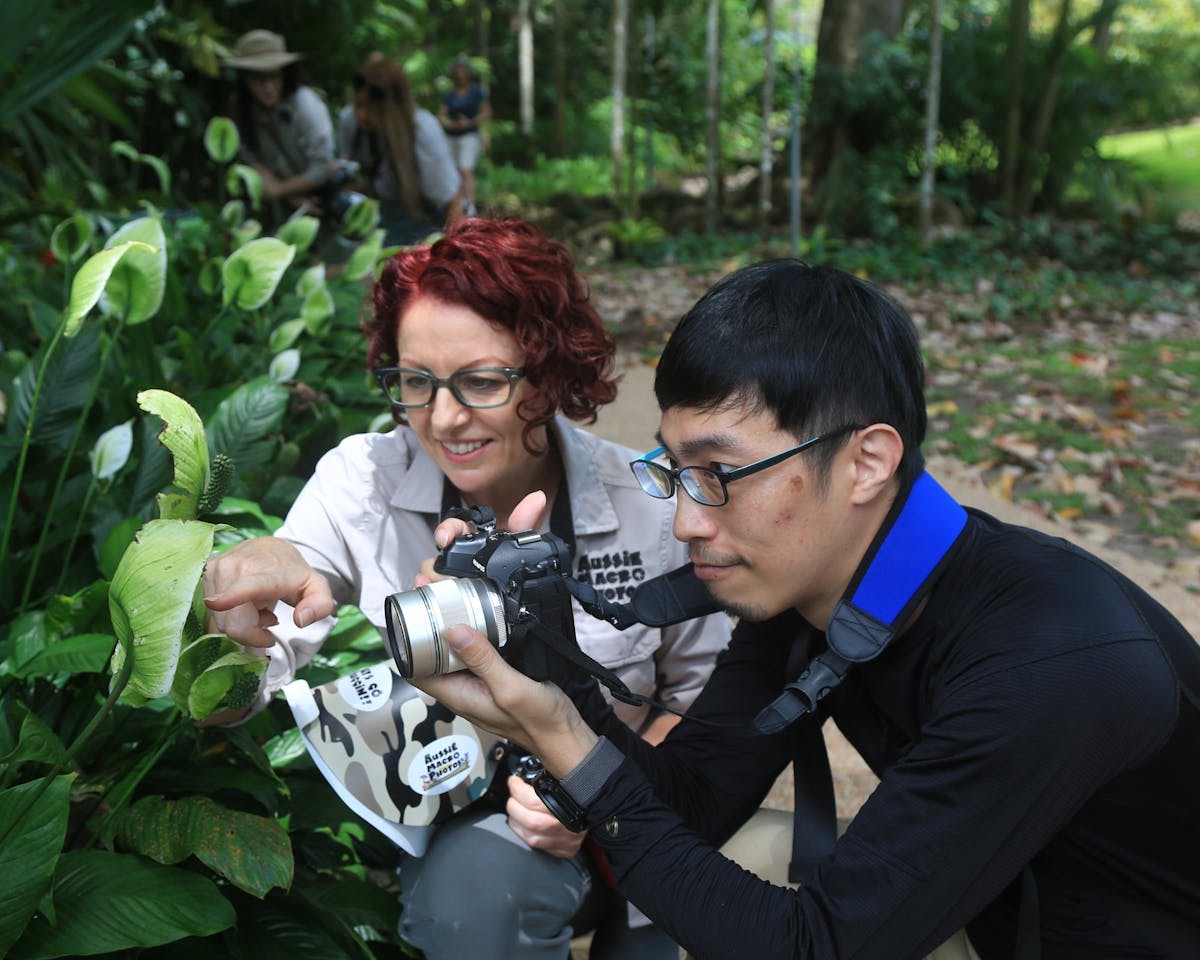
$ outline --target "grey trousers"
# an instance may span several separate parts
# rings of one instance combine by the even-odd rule
[[[570,938],[594,930],[589,960],[677,960],[679,950],[666,934],[652,926],[629,927],[627,906],[593,874],[586,852],[566,860],[531,849],[510,830],[503,812],[463,811],[438,829],[424,857],[405,859],[399,872],[402,910],[399,932],[408,943],[422,950],[428,960],[462,960],[474,957],[502,960],[568,960]]]

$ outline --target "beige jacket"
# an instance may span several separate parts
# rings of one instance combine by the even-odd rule
[[[327,578],[337,602],[357,605],[378,629],[384,630],[383,602],[388,594],[411,589],[421,562],[437,553],[432,534],[441,510],[444,477],[408,427],[400,426],[387,433],[353,435],[324,456],[276,535],[294,543],[310,564]],[[673,502],[652,499],[639,489],[627,463],[639,453],[580,430],[561,417],[552,425],[565,465],[575,536],[575,577],[593,582],[610,598],[622,603],[638,583],[686,563],[686,548],[672,536]],[[731,625],[724,613],[659,630],[639,625],[620,632],[574,605],[579,646],[592,657],[613,669],[634,692],[651,696],[676,709],[688,708],[706,681],[716,657],[728,642]],[[296,669],[310,660],[331,628],[331,620],[297,631],[288,611],[280,613],[279,643],[268,651],[271,658],[262,702],[292,679]],[[615,703],[616,713],[632,728],[639,731],[651,717],[649,708]]]

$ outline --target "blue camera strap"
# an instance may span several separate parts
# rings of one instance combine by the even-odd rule
[[[840,682],[851,665],[868,662],[879,656],[919,606],[966,526],[967,512],[927,473],[922,472],[904,497],[898,497],[837,606],[825,630],[827,649],[813,659],[776,700],[757,715],[754,727],[761,733],[775,733],[816,710],[819,703]]]

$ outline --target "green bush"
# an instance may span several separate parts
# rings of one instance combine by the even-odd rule
[[[217,210],[118,218],[80,213],[57,225],[37,257],[11,242],[0,251],[5,288],[23,291],[6,309],[0,379],[0,810],[0,955],[19,957],[183,955],[225,957],[401,955],[395,895],[365,880],[368,869],[393,867],[393,847],[345,809],[310,762],[284,704],[277,703],[232,731],[195,725],[225,711],[241,709],[257,686],[266,661],[221,636],[202,634],[201,572],[211,551],[242,538],[272,532],[307,466],[300,462],[351,429],[362,430],[381,407],[363,369],[359,308],[382,250],[378,230],[353,249],[334,277],[314,252],[322,241],[316,220],[292,219],[270,238],[245,214],[256,207],[255,178],[229,162],[236,150],[229,125],[216,120],[205,139],[223,182],[242,193]],[[320,681],[379,659],[378,635],[351,610],[307,675]]]

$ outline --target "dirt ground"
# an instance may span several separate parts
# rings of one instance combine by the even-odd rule
[[[623,377],[616,402],[602,409],[594,431],[605,437],[642,451],[652,448],[659,420],[653,393],[653,369],[636,356],[626,354],[618,364]],[[1103,545],[1082,545],[1124,572],[1154,595],[1196,636],[1200,638],[1200,595],[1196,591],[1198,584],[1184,584],[1170,570]],[[987,490],[970,469],[951,459],[940,457],[929,460],[929,470],[960,502],[980,508],[1004,520],[1040,529],[1055,535],[1070,537],[1067,528],[999,497]],[[825,737],[829,743],[840,817],[852,817],[878,782],[853,750],[829,723]],[[790,773],[784,773],[765,804],[780,809],[791,809],[792,793]]]

